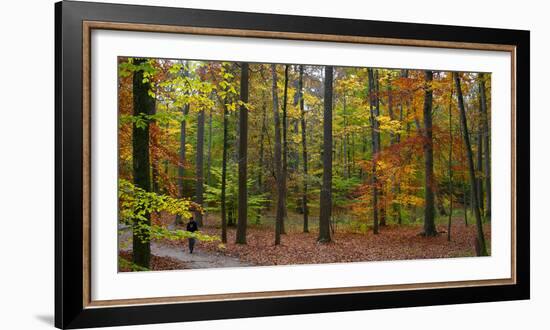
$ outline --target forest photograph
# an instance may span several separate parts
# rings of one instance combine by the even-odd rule
[[[176,270],[189,269],[480,257],[491,256],[491,72],[456,72],[428,69],[328,66],[304,64],[234,62],[186,59],[145,58],[119,56],[118,61],[118,142],[118,183],[118,272]]]

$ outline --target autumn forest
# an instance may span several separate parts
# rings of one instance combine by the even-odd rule
[[[118,57],[118,139],[119,271],[163,270],[205,268],[488,256],[491,251],[491,73],[428,70],[232,62]]]

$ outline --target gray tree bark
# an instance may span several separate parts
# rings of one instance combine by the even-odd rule
[[[133,177],[135,186],[147,191],[151,191],[150,167],[149,150],[149,123],[146,119],[145,127],[137,127],[135,122],[132,129],[132,148]],[[148,94],[149,84],[143,82],[143,70],[133,72],[133,115],[136,117],[142,117],[153,113],[155,105],[155,99]],[[150,268],[150,240],[148,236],[144,236],[139,229],[140,224],[151,225],[150,214],[147,213],[144,220],[134,222],[132,242],[133,261],[136,265],[147,268]],[[135,59],[134,64],[139,65],[147,61],[144,59]]]
[[[431,85],[433,78],[433,71],[425,71],[425,85],[423,114],[424,118],[424,138],[425,140],[423,145],[425,162],[425,198],[424,221],[424,230],[423,235],[428,236],[437,236],[437,231],[435,225],[435,213],[434,198],[435,181],[433,169],[433,148],[432,125],[432,111],[433,91]]]
[[[332,186],[332,114],[333,92],[333,66],[325,66],[324,89],[324,95],[323,134],[323,178],[320,197],[319,235],[318,240],[319,242],[326,243],[331,241],[330,223],[332,208],[332,198],[331,194]]]
[[[279,115],[279,107],[277,85],[277,77],[276,64],[271,64],[272,76],[272,86],[273,108],[273,114],[275,130],[274,153],[274,165],[277,184],[277,201],[275,233],[275,245],[279,245],[281,240],[280,237],[282,232],[282,228],[284,213],[284,209],[285,205],[284,200],[284,190],[282,174],[282,163],[281,156],[282,152],[281,139],[281,125]]]
[[[465,109],[461,87],[460,78],[457,72],[453,73],[457,95],[463,131],[463,135],[466,151],[469,170],[470,182],[471,188],[474,192],[474,196],[477,195],[477,189],[475,173],[472,151],[470,143]],[[473,198],[473,207],[476,220],[477,235],[476,246],[476,254],[479,256],[487,256],[486,244],[483,232],[481,213],[478,204],[477,198]]]
[[[236,244],[246,244],[247,219],[248,207],[247,182],[247,153],[248,131],[248,110],[245,105],[241,105],[239,113],[239,134],[239,151],[238,174],[238,183],[239,187],[238,194],[238,218],[236,238]],[[249,93],[249,64],[244,62],[241,65],[241,76],[240,97],[242,102],[248,103]]]
[[[197,115],[197,138],[196,161],[196,198],[195,202],[202,207],[204,203],[204,140],[205,118],[204,110],[200,110]],[[195,219],[199,227],[203,226],[203,216],[201,212],[196,212]]]
[[[183,118],[180,124],[180,140],[179,153],[178,176],[178,198],[184,198],[184,178],[185,172],[184,165],[186,161],[186,116],[189,114],[190,106],[187,102],[184,106],[182,110]],[[176,215],[175,222],[176,225],[182,223],[181,215]],[[189,76],[189,72],[185,68],[183,74],[185,79]]]
[[[379,150],[378,151],[379,142],[378,144],[379,134],[377,134],[378,128],[378,120],[375,112],[376,106],[376,100],[374,82],[374,78],[373,69],[369,68],[367,69],[368,77],[368,82],[370,113],[371,132],[372,148],[372,183],[373,205],[373,233],[378,235],[379,231],[378,204],[378,184],[376,166],[376,160]]]
[[[285,65],[284,78],[284,84],[283,101],[282,112],[283,116],[282,120],[283,132],[282,169],[282,181],[284,196],[283,200],[285,205],[283,218],[281,225],[281,233],[284,234],[286,233],[284,223],[287,216],[286,202],[287,196],[287,187],[288,165],[288,136],[287,138],[288,130],[288,120],[287,111],[288,91],[289,69],[289,65]]]
[[[303,186],[302,199],[303,221],[303,232],[309,232],[308,215],[309,215],[308,202],[308,164],[307,141],[307,125],[305,117],[304,97],[303,76],[303,65],[300,65],[298,90],[299,94],[300,117],[301,127],[302,147],[303,169]]]
[[[380,109],[380,90],[379,71],[374,69],[375,106],[375,114],[377,122],[377,128],[376,132],[377,138],[377,151],[379,154],[382,150],[382,146],[381,133],[379,129],[378,118],[381,114]],[[378,183],[380,184],[379,191],[379,226],[386,226],[386,207],[385,203],[386,203],[384,196],[384,188],[381,182]]]
[[[226,105],[228,101],[225,97],[222,102],[223,112],[223,140],[222,163],[221,188],[221,230],[222,232],[221,237],[222,243],[227,243],[227,202],[226,197],[227,175],[227,168],[228,146],[228,110]]]
[[[450,138],[449,147],[448,164],[449,186],[449,203],[450,205],[449,210],[447,234],[447,240],[451,242],[451,237],[453,206],[453,176],[452,165],[453,143],[452,116],[452,107],[453,89],[453,85],[451,82],[451,90],[449,102],[449,140]]]
[[[480,97],[482,119],[483,139],[483,148],[485,152],[484,165],[485,187],[486,200],[485,207],[485,215],[488,220],[490,220],[491,214],[491,167],[490,132],[488,113],[485,85],[485,81],[486,77],[484,73],[479,73],[479,80],[478,84]]]

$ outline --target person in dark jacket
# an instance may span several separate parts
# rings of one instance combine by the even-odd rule
[[[193,233],[198,230],[198,226],[196,222],[193,217],[190,217],[188,222],[186,228],[187,231]],[[189,238],[188,239],[189,245],[189,249],[190,253],[193,253],[193,251],[195,243],[195,238],[191,237]]]

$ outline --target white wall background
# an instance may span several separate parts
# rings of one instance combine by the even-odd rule
[[[547,244],[550,226],[545,205],[550,176],[547,170],[550,154],[547,150],[547,128],[550,118],[546,97],[550,74],[549,65],[550,57],[548,11],[543,1],[491,1],[468,0],[446,2],[439,0],[420,0],[366,1],[342,0],[327,2],[316,0],[280,0],[268,1],[224,0],[144,0],[122,1],[117,2],[227,10],[396,21],[525,29],[531,30],[531,85],[532,91],[531,106],[531,186],[532,214],[531,219],[532,297],[530,301],[444,306],[306,315],[129,327],[124,329],[258,329],[312,328],[321,329],[345,328],[350,329],[378,328],[395,329],[547,329],[549,322],[546,315],[550,301],[550,248]],[[0,67],[0,320],[0,329],[48,329],[53,327],[54,233],[54,83],[54,20],[52,0],[22,0],[2,2],[0,13],[1,38]]]

